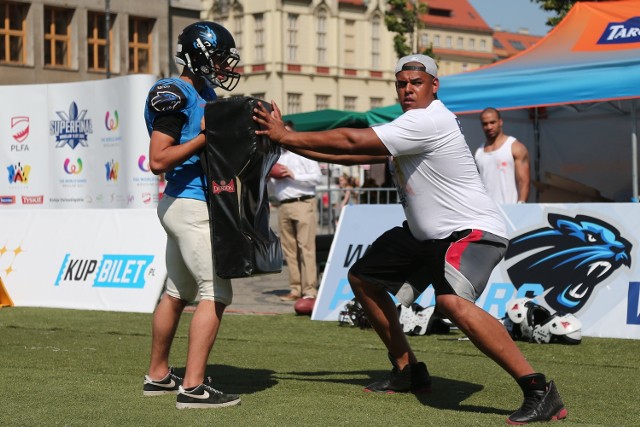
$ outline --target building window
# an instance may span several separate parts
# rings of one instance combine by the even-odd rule
[[[129,19],[129,73],[152,73],[151,55],[152,41],[152,32],[154,24],[154,20],[140,17],[130,16]]]
[[[25,4],[2,2],[0,5],[0,62],[4,63],[19,64],[26,64],[26,25],[25,23],[29,6]]]
[[[497,39],[493,39],[493,44],[494,48],[500,49],[504,49],[504,47],[501,42]]]
[[[461,69],[464,72],[468,71],[469,67],[467,63],[463,63]]]
[[[487,45],[486,40],[482,39],[479,43],[480,43],[480,51],[486,51],[487,49]]]
[[[45,6],[44,33],[44,38],[45,42],[44,49],[44,54],[45,58],[44,62],[46,66],[71,68],[71,25],[73,14],[73,10]]]
[[[464,46],[463,39],[464,41],[463,37],[458,37],[457,40],[457,45],[456,45],[458,49],[463,49]]]
[[[521,51],[525,49],[525,47],[523,43],[517,40],[509,40],[509,42],[514,49]]]
[[[87,68],[91,71],[99,71],[106,72],[106,50],[107,46],[106,27],[106,14],[97,12],[88,12],[87,25],[87,59],[88,63]],[[113,61],[113,30],[114,15],[110,15],[110,19],[109,36],[110,44],[109,48],[110,68],[113,69],[112,61]]]
[[[287,60],[290,62],[297,62],[297,56],[298,44],[297,40],[298,30],[297,26],[298,18],[298,14],[288,14],[287,21],[288,21],[287,32]]]
[[[329,104],[330,96],[328,95],[316,95],[316,110],[320,110],[327,109],[329,108]]]
[[[426,48],[427,47],[429,42],[429,38],[427,33],[422,33],[420,36],[420,45],[424,48]]]
[[[449,17],[449,18],[453,16],[453,12],[452,9],[447,9],[439,8],[429,7],[428,12],[429,15],[441,17]]]
[[[345,96],[344,99],[344,109],[347,111],[355,111],[356,107],[357,97],[349,96]]]
[[[433,46],[435,47],[439,47],[440,45],[440,37],[439,35],[435,35],[433,38]]]
[[[316,22],[317,42],[317,64],[326,64],[327,60],[326,56],[327,48],[327,13],[326,9],[322,8],[318,11]]]
[[[355,51],[356,47],[355,42],[355,20],[345,20],[344,25],[344,41],[345,45],[344,50],[344,61],[345,65],[351,67],[355,65]]]
[[[301,102],[302,94],[298,93],[287,93],[287,114],[295,114],[301,112]]]
[[[266,96],[266,94],[265,92],[261,92],[259,93],[253,93],[252,92],[251,97],[261,100],[265,100]]]
[[[376,70],[380,69],[380,49],[381,41],[380,43],[381,33],[381,27],[382,19],[380,15],[374,15],[372,22],[372,50],[371,65],[372,69]]]
[[[264,14],[253,14],[254,19],[255,35],[255,47],[254,45],[255,53],[255,62],[260,63],[264,62]]]
[[[470,38],[468,44],[469,50],[475,50],[475,40],[474,38]]]
[[[243,27],[244,25],[242,12],[237,10],[236,9],[233,19],[233,36],[238,53],[242,56],[243,38]]]
[[[370,109],[378,108],[383,106],[383,98],[375,97],[371,97],[370,100]]]
[[[452,37],[450,36],[446,36],[445,41],[445,47],[448,48],[452,48]]]

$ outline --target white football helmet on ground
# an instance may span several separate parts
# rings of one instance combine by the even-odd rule
[[[449,332],[450,327],[447,323],[443,321],[435,311],[435,306],[423,307],[416,303],[412,303],[409,307],[399,304],[397,306],[400,322],[403,328],[403,332],[408,335],[425,335],[433,333],[445,334]]]
[[[567,344],[579,344],[581,341],[581,329],[582,325],[579,319],[571,314],[558,313],[552,314],[544,307],[536,303],[532,299],[526,298],[520,298],[512,301],[508,304],[506,314],[502,321],[510,336],[515,340],[522,339],[526,341],[540,343],[548,343],[555,342]]]

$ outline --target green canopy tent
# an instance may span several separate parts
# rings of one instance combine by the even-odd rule
[[[291,114],[283,117],[285,121],[289,120],[293,123],[296,130],[301,131],[313,131],[326,130],[341,127],[364,128],[369,126],[365,113],[350,111],[346,111],[331,109],[325,109],[306,113]]]

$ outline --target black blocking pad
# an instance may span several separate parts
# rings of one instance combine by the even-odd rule
[[[258,100],[270,110],[271,105],[264,101],[249,97],[235,97],[207,103],[205,109],[206,147],[201,157],[207,180],[207,199],[210,215],[212,246],[216,272],[221,278],[237,278],[270,273],[277,273],[282,270],[283,258],[279,239],[269,227],[270,214],[267,187],[268,173],[280,156],[280,147],[267,137],[255,135],[255,131],[260,127],[252,118]]]

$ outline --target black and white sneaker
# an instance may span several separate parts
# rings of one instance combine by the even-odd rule
[[[536,390],[525,391],[524,400],[520,409],[509,416],[507,420],[507,424],[512,425],[522,425],[534,422],[540,422],[560,420],[567,417],[567,411],[556,387],[553,381],[546,384],[546,391]]]
[[[206,382],[193,388],[186,389],[180,386],[177,397],[176,406],[177,409],[211,408],[219,408],[237,405],[241,403],[240,396],[233,394],[226,394],[216,389],[211,386],[211,378],[209,377]]]
[[[183,379],[174,373],[173,368],[169,368],[169,372],[162,380],[153,380],[146,374],[144,378],[143,393],[144,396],[155,396],[169,394],[177,394]]]

